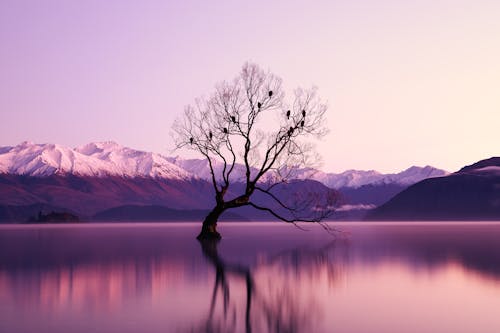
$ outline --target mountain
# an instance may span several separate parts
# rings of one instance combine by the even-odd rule
[[[365,171],[363,170],[348,170],[341,173],[326,173],[313,168],[304,168],[294,171],[294,178],[299,179],[310,179],[318,181],[331,188],[337,189],[348,188],[359,188],[366,185],[375,185],[394,184],[406,187],[427,178],[440,177],[449,174],[444,170],[438,169],[431,166],[419,167],[415,165],[399,173],[384,174],[374,170]],[[184,159],[177,157],[172,158],[167,158],[168,161],[182,168],[188,172],[196,175],[203,179],[210,180],[211,175],[207,161],[202,159]],[[245,174],[245,169],[243,165],[237,164],[234,169],[233,174],[236,179],[243,179]],[[216,161],[213,166],[217,174],[223,169],[223,163]]]
[[[146,221],[150,222],[167,221],[202,221],[209,211],[200,209],[196,210],[190,209],[180,210],[172,209],[162,206],[156,206],[150,205],[146,206],[128,205],[116,207],[102,211],[92,217],[92,220],[102,222],[112,222],[116,221],[121,222],[139,222]],[[222,221],[249,221],[249,219],[229,211],[223,214],[220,219]]]
[[[493,157],[465,167],[455,173],[442,177],[427,179],[411,186],[397,195],[386,203],[377,208],[368,215],[367,219],[372,220],[489,220],[500,220],[500,157]]]
[[[173,164],[181,168],[190,174],[195,175],[207,181],[211,181],[211,176],[209,164],[206,159],[185,159],[178,157],[167,157],[167,160]],[[236,164],[231,174],[231,179],[234,181],[240,181],[246,178],[245,177],[246,169],[244,165],[240,164]],[[214,170],[216,175],[222,175],[222,173],[224,166],[223,162],[216,160],[212,161],[212,167]],[[252,170],[254,172],[256,171],[253,167]]]
[[[0,148],[0,222],[22,222],[42,211],[64,211],[74,213],[84,220],[99,219],[112,220],[117,216],[121,218],[126,214],[130,214],[130,219],[169,220],[181,215],[200,219],[201,214],[214,206],[213,185],[202,178],[179,167],[160,155],[139,151],[124,147],[112,142],[93,143],[74,149],[52,144],[36,144],[24,142],[18,146]],[[317,182],[298,181],[276,187],[276,191],[289,186],[283,193],[301,193],[310,191],[329,192],[328,188]],[[253,213],[242,210],[247,216],[270,219],[269,214],[260,212]],[[240,220],[246,219],[233,213],[225,217]],[[256,202],[262,201],[256,194]],[[236,196],[231,191],[227,196]],[[243,185],[235,184],[236,189]]]
[[[495,175],[500,175],[500,157],[491,157],[493,158],[482,160],[480,161],[468,166],[466,166],[459,170],[458,173],[464,173],[474,174]]]
[[[44,177],[56,174],[60,175],[67,174],[82,176],[100,177],[107,176],[164,178],[180,180],[189,180],[195,177],[192,174],[173,164],[161,155],[153,153],[140,151],[121,146],[113,142],[90,143],[81,147],[72,149],[56,144],[36,144],[28,142],[24,142],[14,147],[0,147],[0,173]]]
[[[13,147],[0,147],[0,174],[10,174],[42,177],[68,174],[81,176],[100,177],[108,176],[131,177],[145,177],[181,180],[189,180],[199,178],[210,181],[210,171],[207,161],[203,159],[184,159],[177,157],[166,157],[159,154],[131,149],[110,141],[91,143],[73,149],[55,144],[37,144],[25,142]],[[366,185],[395,184],[407,186],[427,178],[443,176],[448,172],[430,166],[420,167],[412,166],[406,170],[393,174],[383,174],[376,171],[350,170],[340,173],[327,173],[311,168],[307,168],[296,170],[294,178],[316,180],[331,188],[359,188]],[[244,179],[245,169],[243,165],[237,164],[233,172],[234,180]],[[223,162],[215,161],[213,166],[218,174],[223,168]]]
[[[37,217],[39,213],[48,214],[54,211],[58,212],[65,211],[67,212],[68,210],[64,208],[52,206],[47,204],[43,204],[37,203],[38,204],[26,205],[0,205],[0,222],[6,222],[17,221],[24,222]]]
[[[366,171],[360,170],[348,170],[341,173],[327,173],[311,168],[305,168],[294,171],[294,178],[305,180],[315,180],[338,191],[341,197],[340,204],[335,213],[335,218],[341,219],[358,220],[363,218],[368,211],[384,203],[409,186],[424,179],[443,176],[449,174],[446,171],[429,166],[421,167],[413,166],[399,173],[384,174],[373,170]],[[167,160],[189,172],[209,181],[211,176],[209,170],[208,161],[200,159],[184,159],[176,157]],[[232,175],[234,179],[244,179],[245,169],[243,165],[236,165]],[[223,167],[223,163],[215,161],[213,167],[219,175]]]
[[[44,177],[2,174],[0,178],[0,205],[19,206],[25,206],[40,204],[58,207],[75,213],[84,220],[103,210],[124,205],[156,205],[172,207],[176,209],[207,209],[211,207],[214,201],[211,185],[205,181],[197,179],[186,180],[140,177],[125,177],[111,176],[95,177],[66,174],[55,174]]]
[[[130,149],[111,142],[92,143],[73,149],[54,144],[37,144],[24,142],[14,147],[0,147],[0,205],[4,206],[3,221],[9,220],[26,221],[26,213],[21,214],[20,210],[12,207],[26,207],[32,216],[33,209],[28,207],[56,207],[60,210],[73,212],[84,219],[88,219],[100,211],[123,205],[152,205],[169,206],[178,209],[208,209],[213,203],[212,187],[209,183],[173,164],[164,157],[158,154]]]
[[[74,149],[55,144],[38,144],[25,142],[13,147],[0,147],[0,205],[7,207],[4,216],[12,217],[14,212],[24,221],[26,216],[12,207],[57,207],[74,213],[87,220],[102,211],[123,206],[139,207],[136,211],[143,211],[143,207],[159,206],[176,210],[206,210],[213,205],[214,199],[208,164],[206,160],[175,158],[128,148],[113,142],[95,142]],[[300,181],[290,183],[288,187],[280,186],[282,195],[286,198],[291,196],[291,192],[300,193],[309,193],[314,190],[320,193],[327,193],[327,187],[337,188],[341,198],[336,216],[340,218],[360,218],[369,210],[385,202],[414,182],[424,178],[447,174],[443,171],[428,166],[423,168],[413,167],[396,174],[382,174],[376,171],[349,170],[340,174],[326,173],[311,168],[297,170],[296,175]],[[244,166],[237,164],[232,175],[234,181],[243,179],[245,172]],[[248,212],[243,209],[243,214],[260,219],[269,218],[268,213]],[[224,165],[216,160],[213,165],[216,170],[221,170]],[[255,200],[261,200],[257,194]]]

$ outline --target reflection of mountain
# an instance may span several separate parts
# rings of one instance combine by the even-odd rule
[[[74,229],[62,227],[54,229],[49,226],[38,229],[9,229],[0,231],[0,308],[3,302],[23,308],[35,308],[37,313],[52,314],[68,310],[81,312],[89,315],[116,311],[127,307],[129,302],[142,300],[150,304],[163,304],[165,295],[181,285],[185,285],[195,275],[199,277],[208,276],[208,271],[201,266],[202,259],[193,257],[188,261],[178,257],[176,250],[192,254],[197,249],[196,244],[189,244],[184,240],[180,241],[172,237],[165,247],[165,233],[157,233],[154,226],[146,231],[132,227],[124,229],[109,227],[99,227],[95,229],[82,227]],[[81,331],[86,332],[83,325]],[[192,230],[185,226],[186,230]]]
[[[416,184],[403,191],[388,202],[374,210],[368,217],[371,220],[474,220],[478,219],[493,220],[500,220],[500,157],[490,158],[466,167],[457,172],[444,177],[427,179]]]
[[[460,297],[466,292],[467,305],[481,308],[485,299],[475,296],[493,293],[489,304],[496,310],[495,294],[500,294],[500,224],[457,224],[452,226],[443,224],[415,225],[347,224],[341,228],[352,233],[348,239],[340,238],[334,240],[318,226],[308,226],[309,232],[300,231],[289,225],[263,223],[221,224],[226,236],[217,248],[200,250],[200,245],[193,238],[198,228],[198,224],[146,225],[139,226],[123,225],[38,226],[4,227],[0,230],[0,308],[4,309],[0,317],[0,331],[74,332],[83,333],[100,326],[116,332],[126,322],[131,332],[199,331],[246,332],[247,281],[251,282],[250,326],[253,332],[330,332],[333,326],[340,331],[368,331],[357,327],[360,309],[376,308],[378,317],[388,316],[391,326],[408,323],[406,308],[413,305],[412,316],[417,316],[421,311],[433,313],[456,301],[446,298],[433,305],[438,293]],[[423,308],[416,308],[413,299],[432,296]],[[217,277],[220,284],[212,314],[210,308]],[[388,301],[401,302],[397,295],[405,295],[406,303],[387,303]],[[458,326],[468,315],[459,315],[456,322]],[[18,321],[23,316],[31,321]]]
[[[51,226],[9,228],[0,230],[0,269],[5,271],[44,270],[54,267],[96,265],[102,266],[108,263],[125,263],[133,261],[147,261],[151,258],[161,258],[177,264],[193,260],[199,264],[199,244],[192,239],[198,230],[198,224],[184,224],[135,226],[125,227],[120,225],[51,227]],[[370,264],[399,258],[416,267],[437,266],[450,258],[463,264],[466,268],[476,270],[480,273],[500,279],[500,225],[490,224],[432,224],[424,226],[411,223],[407,225],[347,224],[340,228],[352,234],[348,241],[350,257],[338,258],[334,260],[362,260]],[[304,232],[291,226],[278,223],[239,224],[235,225],[220,223],[226,235],[219,251],[227,260],[252,267],[256,262],[277,262],[284,267],[295,267],[292,262],[286,263],[280,253],[292,253],[290,249],[296,249],[293,258],[308,258],[308,251],[331,242],[331,235],[314,225],[304,225],[312,231]],[[302,259],[299,268],[307,264],[307,260]]]
[[[168,261],[164,262],[149,261],[145,262],[130,261],[114,263],[71,266],[63,266],[33,274],[23,274],[9,275],[0,270],[0,298],[8,300],[21,306],[31,306],[35,303],[46,311],[59,311],[68,307],[88,312],[94,312],[107,311],[125,306],[128,299],[137,299],[141,298],[152,299],[159,293],[163,293],[172,285],[179,284],[184,278],[184,267]],[[19,297],[19,294],[28,295],[32,297]]]
[[[353,227],[352,231],[357,245],[352,248],[351,254],[370,264],[377,265],[387,261],[401,261],[419,270],[435,270],[450,262],[457,263],[465,269],[480,275],[486,278],[500,281],[500,245],[498,241],[500,234],[500,225],[493,224],[467,223],[449,225],[444,222],[440,224],[430,223],[428,227],[421,224],[390,225],[390,223],[383,225],[376,224],[368,231],[362,227]]]

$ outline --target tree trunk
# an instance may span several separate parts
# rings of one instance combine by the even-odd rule
[[[224,209],[221,205],[217,205],[205,218],[203,222],[201,231],[197,238],[199,240],[217,240],[221,239],[221,235],[216,229],[219,216],[223,213]]]

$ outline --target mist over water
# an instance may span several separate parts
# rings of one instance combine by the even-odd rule
[[[500,322],[497,312],[500,305],[500,223],[428,223],[346,223],[334,225],[343,233],[332,236],[316,225],[306,225],[307,231],[302,231],[291,225],[276,223],[219,223],[223,239],[220,243],[199,243],[195,238],[200,224],[151,224],[0,226],[0,332],[474,332],[497,332]]]

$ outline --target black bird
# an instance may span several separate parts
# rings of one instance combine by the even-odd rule
[[[190,139],[190,144],[194,144],[193,143],[194,140],[192,136]]]
[[[227,128],[223,128],[223,131],[226,135],[228,132]]]
[[[209,135],[209,139],[212,139],[213,134],[212,133],[210,130]]]
[[[269,91],[268,93],[269,97],[272,97],[273,93],[273,91]]]
[[[306,111],[304,110],[302,110],[302,116],[305,117],[306,113]]]
[[[262,104],[259,102],[258,101],[257,105],[259,109],[261,108]]]
[[[233,123],[236,123],[236,119],[235,116],[231,116],[231,119]]]
[[[301,123],[301,127],[305,126],[304,125],[304,120],[302,120]]]
[[[291,134],[293,134],[294,130],[293,126],[292,128],[291,126],[288,132],[290,137]]]
[[[287,118],[288,119],[289,119],[291,111],[289,109],[286,114]]]

